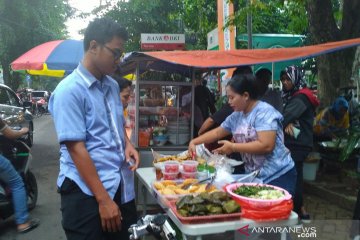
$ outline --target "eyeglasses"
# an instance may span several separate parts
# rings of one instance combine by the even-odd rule
[[[120,51],[122,50],[116,49],[112,49],[109,47],[105,45],[103,45],[104,47],[112,53],[115,59],[116,60],[117,60],[123,57],[124,56],[124,52]]]

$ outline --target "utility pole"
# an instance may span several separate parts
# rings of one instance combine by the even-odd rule
[[[252,49],[252,19],[251,4],[251,0],[247,0],[247,4],[249,11],[248,9],[247,16],[247,26],[248,42],[248,49]]]

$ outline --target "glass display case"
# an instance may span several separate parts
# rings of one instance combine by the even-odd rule
[[[194,88],[190,79],[176,74],[146,72],[136,81],[135,94],[135,108],[133,112],[135,120],[134,136],[133,140],[138,148],[181,148],[186,149],[190,140],[192,139],[193,124],[193,94]]]

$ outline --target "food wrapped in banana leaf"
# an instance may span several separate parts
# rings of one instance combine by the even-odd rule
[[[207,211],[206,206],[201,204],[194,204],[189,208],[189,212],[194,215],[207,215],[205,214]]]
[[[205,200],[200,196],[194,196],[196,197],[192,197],[194,198],[188,202],[190,205],[194,205],[204,203]]]
[[[230,213],[239,212],[240,208],[240,206],[233,200],[229,200],[225,202],[223,202],[222,207],[225,211],[226,213]]]
[[[176,203],[177,209],[180,209],[184,207],[185,205],[190,204],[190,201],[194,198],[193,195],[186,195],[182,197],[177,200]]]
[[[221,206],[215,205],[211,205],[210,209],[208,210],[209,214],[223,214],[223,208]]]
[[[215,191],[217,192],[214,192],[210,194],[210,198],[213,199],[217,200],[224,201],[228,199],[228,196],[226,192],[219,191]]]
[[[210,194],[206,193],[202,193],[196,196],[188,195],[182,197],[177,200],[176,205],[177,210],[180,215],[185,217],[196,216],[212,215],[217,214],[224,214],[240,212],[240,206],[234,201],[224,192],[215,192]]]

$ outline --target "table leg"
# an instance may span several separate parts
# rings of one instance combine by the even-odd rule
[[[197,240],[202,240],[202,236],[201,235],[197,236],[187,236],[184,234],[182,234],[182,239],[184,240],[188,240],[192,239]]]
[[[144,200],[143,205],[143,216],[145,216],[147,211],[147,190],[145,186],[143,185],[142,184],[141,188],[143,196],[143,202]]]

